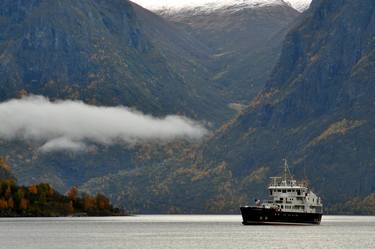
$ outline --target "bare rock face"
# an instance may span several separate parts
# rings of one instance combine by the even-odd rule
[[[265,88],[236,118],[224,125],[204,144],[190,148],[175,145],[155,151],[146,146],[142,148],[102,148],[84,156],[62,153],[58,155],[35,155],[30,148],[14,150],[15,144],[2,143],[0,152],[13,151],[12,158],[22,158],[11,162],[16,175],[25,180],[33,176],[54,181],[62,189],[67,185],[80,184],[81,188],[93,192],[104,192],[117,203],[124,204],[132,210],[147,212],[236,212],[239,206],[264,190],[269,176],[279,174],[281,158],[288,158],[296,178],[307,178],[328,207],[356,197],[366,197],[375,192],[375,169],[373,152],[375,148],[375,87],[375,2],[368,0],[315,0],[309,10],[302,15],[288,32],[283,43],[280,58],[275,59],[275,67],[261,86]],[[144,111],[161,114],[181,109],[189,116],[214,116],[221,112],[207,111],[192,111],[191,107],[201,107],[219,100],[205,96],[221,85],[222,94],[226,92],[224,85],[235,86],[233,79],[220,70],[212,76],[210,70],[234,65],[240,54],[252,59],[252,53],[245,54],[246,41],[240,50],[230,50],[230,42],[219,45],[205,43],[204,35],[221,27],[216,21],[206,26],[194,29],[200,23],[192,24],[190,32],[171,24],[166,28],[164,20],[124,1],[73,1],[65,6],[66,1],[3,1],[0,5],[0,96],[2,100],[16,96],[21,91],[44,94],[56,98],[77,98],[103,104],[122,104],[134,106]],[[214,79],[215,83],[208,88],[197,78]],[[233,87],[233,92],[222,98],[234,98],[234,91],[249,89]],[[226,36],[234,36],[229,29],[221,29]],[[223,60],[211,60],[212,52]],[[25,162],[30,158],[34,159],[25,167],[19,162]],[[213,42],[221,40],[219,31],[211,33],[219,36]],[[174,35],[178,32],[183,32],[183,38]],[[243,59],[243,65],[249,65],[249,60]],[[191,76],[193,71],[202,77]],[[231,69],[232,75],[240,75]],[[240,15],[240,20],[248,15]],[[265,35],[274,34],[275,30]]]
[[[217,165],[225,161],[230,167],[233,174],[237,176],[238,181],[244,183],[239,191],[254,193],[261,190],[261,186],[246,183],[252,174],[262,168],[268,168],[266,176],[271,176],[279,171],[278,165],[282,158],[288,158],[293,162],[293,172],[302,178],[306,175],[314,187],[324,198],[327,204],[341,202],[356,196],[367,196],[375,191],[375,172],[373,151],[375,142],[374,118],[375,89],[373,85],[375,68],[375,3],[371,1],[318,1],[313,2],[310,10],[306,12],[294,29],[288,34],[284,42],[281,56],[264,90],[237,119],[215,136],[203,149],[207,164]],[[260,183],[265,184],[267,177]]]
[[[210,120],[213,116],[210,111],[219,110],[221,101],[215,97],[205,79],[205,71],[198,56],[204,57],[205,50],[201,49],[200,53],[192,51],[192,47],[199,47],[199,43],[184,33],[178,31],[175,27],[148,11],[127,1],[57,1],[43,0],[21,1],[2,1],[0,13],[0,72],[1,84],[0,99],[4,100],[18,96],[21,91],[34,94],[39,94],[53,98],[62,98],[79,99],[91,103],[110,105],[124,105],[134,107],[145,112],[160,115],[179,112],[194,117]],[[187,73],[180,73],[180,68],[190,71],[196,71],[196,77],[186,77]],[[161,30],[157,36],[147,28],[151,25],[156,30]],[[162,39],[164,43],[158,43]]]
[[[252,1],[226,2],[214,4],[208,4],[201,7],[188,7],[180,9],[163,9],[155,11],[166,19],[175,23],[183,30],[188,32],[208,48],[211,56],[209,63],[211,80],[220,91],[220,93],[228,103],[238,103],[247,104],[263,87],[278,59],[281,49],[281,45],[289,28],[300,14],[288,4],[282,1]]]
[[[80,1],[68,0],[5,0],[0,2],[0,102],[28,94],[42,95],[54,99],[73,99],[96,105],[121,105],[135,108],[145,113],[160,116],[170,114],[179,114],[209,122],[217,126],[232,113],[216,91],[207,80],[207,69],[203,62],[208,55],[205,47],[187,33],[182,31],[160,17],[130,2],[123,0],[106,1],[100,0],[84,0]],[[40,154],[32,143],[21,141],[1,141],[0,155],[8,155],[14,168],[14,173],[21,183],[49,182],[61,190],[70,185],[78,185],[90,178],[116,172],[121,169],[133,166],[134,148],[119,146],[115,148],[99,148],[91,154],[74,154],[68,153]]]
[[[374,117],[375,89],[373,83],[375,79],[375,3],[371,1],[339,0],[315,0],[308,11],[304,13],[286,37],[280,57],[264,89],[237,118],[223,126],[204,144],[185,152],[181,158],[167,160],[150,168],[146,166],[136,171],[124,171],[117,175],[110,176],[105,182],[130,182],[125,191],[117,197],[122,201],[127,201],[130,207],[146,212],[152,210],[150,203],[140,206],[149,200],[153,203],[163,203],[161,211],[173,206],[175,210],[183,212],[208,210],[212,212],[238,212],[238,206],[247,203],[264,191],[270,176],[278,175],[283,170],[280,166],[282,158],[288,158],[291,165],[292,173],[299,179],[309,178],[311,187],[323,197],[326,208],[351,200],[355,197],[364,198],[375,192],[375,169],[373,152],[375,148],[375,121]],[[110,192],[114,190],[121,192],[119,186],[114,184],[98,187],[103,178],[96,178],[86,183],[84,188]],[[145,199],[141,200],[130,197],[141,192],[144,180],[152,183]],[[155,172],[152,176],[146,172]]]

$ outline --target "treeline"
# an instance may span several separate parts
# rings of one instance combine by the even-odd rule
[[[333,206],[328,210],[330,214],[351,215],[375,215],[375,193],[363,198],[359,197],[354,198],[347,201],[345,203],[339,204]]]
[[[40,184],[28,186],[18,186],[13,179],[9,179],[5,180],[0,180],[0,217],[45,217],[76,216],[110,216],[123,215],[124,212],[112,206],[108,198],[103,195],[99,194],[95,196],[91,196],[86,194],[79,194],[77,188],[74,187],[70,189],[66,195],[63,195],[54,190],[49,184]]]

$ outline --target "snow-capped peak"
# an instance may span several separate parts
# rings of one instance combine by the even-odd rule
[[[312,0],[215,0],[179,0],[132,0],[136,3],[150,10],[157,11],[163,11],[167,10],[173,12],[186,11],[190,9],[199,9],[207,12],[228,7],[236,7],[243,8],[260,7],[270,5],[279,5],[287,3],[297,10],[302,12],[308,8]]]
[[[301,12],[302,12],[308,9],[310,6],[312,0],[284,0],[285,2],[290,4],[292,7]]]

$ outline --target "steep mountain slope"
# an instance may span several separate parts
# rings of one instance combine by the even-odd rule
[[[159,115],[180,112],[190,116],[208,119],[213,118],[212,111],[220,109],[220,101],[212,97],[210,88],[205,83],[205,77],[185,78],[176,65],[184,65],[186,71],[196,71],[201,77],[199,62],[193,53],[189,52],[195,41],[181,33],[177,35],[178,29],[166,30],[165,26],[172,27],[157,16],[126,1],[120,0],[107,2],[98,0],[92,1],[51,1],[47,0],[15,1],[1,1],[0,42],[0,73],[1,83],[0,100],[12,98],[25,92],[40,94],[54,98],[67,98],[80,99],[88,102],[109,105],[120,104],[135,107],[145,112]],[[164,38],[162,46],[156,42],[157,38],[149,34],[148,24],[161,30],[160,35]],[[177,54],[186,59],[181,62],[174,57],[168,57],[167,50]],[[148,16],[148,20],[142,24],[139,16]],[[212,108],[206,101],[207,96],[214,103]]]
[[[209,211],[216,212],[236,212],[240,204],[250,203],[256,197],[263,193],[269,177],[281,173],[281,159],[288,158],[290,162],[292,171],[298,178],[308,178],[312,187],[321,195],[328,209],[336,204],[345,202],[349,206],[353,197],[364,198],[364,203],[372,198],[375,188],[375,169],[373,152],[375,148],[375,105],[375,5],[375,1],[337,0],[314,0],[311,8],[287,36],[284,43],[281,57],[265,89],[239,116],[223,127],[207,142],[203,145],[184,152],[182,158],[168,160],[156,165],[142,167],[134,171],[123,171],[119,174],[93,179],[82,187],[86,189],[116,193],[117,201],[126,203],[132,208],[147,212],[154,210],[154,205],[163,207],[162,211],[195,212]],[[146,197],[140,200],[134,197],[143,196],[139,193],[146,193]],[[155,174],[147,175],[151,167]],[[167,207],[174,207],[170,211]]]
[[[94,105],[122,105],[136,108],[144,113],[156,115],[179,114],[210,122],[216,126],[233,113],[208,82],[206,68],[200,61],[207,57],[206,48],[189,34],[180,30],[156,15],[126,0],[105,1],[101,0],[84,0],[80,1],[66,0],[0,0],[0,101],[28,94],[39,94],[55,99],[78,99]],[[81,154],[66,152],[43,154],[33,142],[15,141],[1,141],[0,154],[8,156],[14,172],[21,184],[49,182],[60,190],[66,190],[68,186],[76,185],[95,177],[134,167],[133,159],[138,148],[124,145],[115,147],[99,146],[88,153]]]
[[[14,177],[12,176],[11,169],[10,165],[7,162],[3,157],[0,157],[0,180],[13,179]]]
[[[216,164],[227,163],[238,182],[242,193],[255,193],[258,189],[248,177],[255,173],[263,172],[261,180],[262,185],[267,181],[267,177],[278,172],[281,158],[289,158],[293,164],[293,172],[302,178],[305,173],[313,185],[324,198],[327,204],[341,202],[355,196],[365,196],[375,191],[374,181],[375,177],[374,157],[372,152],[375,144],[374,103],[375,89],[373,85],[375,78],[375,39],[375,3],[370,1],[338,0],[334,1],[318,0],[313,2],[312,9],[306,13],[303,20],[287,36],[281,57],[265,90],[251,103],[250,107],[228,126],[224,127],[203,149],[206,163]]]
[[[228,103],[248,103],[262,88],[272,69],[276,63],[281,49],[281,44],[291,23],[298,17],[299,13],[287,4],[281,1],[273,1],[271,4],[249,4],[245,3],[219,6],[208,10],[204,7],[187,8],[179,10],[162,9],[155,11],[167,19],[174,22],[180,26],[182,30],[189,32],[204,44],[211,50],[211,59],[209,63],[212,72],[211,79],[217,87]]]

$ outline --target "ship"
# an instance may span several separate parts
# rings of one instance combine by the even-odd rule
[[[323,206],[321,198],[316,195],[308,186],[307,181],[297,182],[293,177],[289,169],[288,163],[286,159],[284,159],[284,173],[283,177],[271,177],[271,181],[268,188],[269,199],[265,201],[255,200],[255,206],[244,206],[240,207],[244,225],[291,225],[295,224],[302,225],[319,225],[321,222],[323,211]]]

